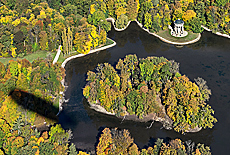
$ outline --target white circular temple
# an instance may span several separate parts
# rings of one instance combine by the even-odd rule
[[[184,31],[184,26],[183,28],[184,23],[185,22],[179,19],[178,18],[175,22],[174,20],[174,29],[170,28],[171,30],[171,35],[175,37],[184,37],[188,35],[188,32],[186,31]]]

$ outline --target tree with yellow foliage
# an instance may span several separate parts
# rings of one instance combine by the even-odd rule
[[[196,13],[192,10],[187,10],[187,11],[183,13],[182,17],[183,21],[185,21],[186,22],[194,17],[196,17]]]
[[[75,34],[75,38],[73,42],[74,44],[74,46],[77,51],[78,52],[83,54],[87,54],[90,50],[92,46],[92,37],[90,35],[83,32],[79,33],[77,33]]]
[[[48,50],[48,37],[46,31],[41,31],[39,35],[39,39],[40,49],[44,51],[47,50]]]
[[[64,55],[65,55],[69,54],[72,50],[72,46],[73,38],[72,32],[70,27],[66,28],[68,29],[64,28],[64,30],[62,32],[62,39],[63,47],[63,51],[62,51]]]
[[[106,42],[107,34],[105,30],[101,30],[99,37],[99,45],[103,45],[107,43]]]
[[[124,14],[125,15],[127,11],[127,4],[125,0],[115,0],[115,13],[117,20],[120,16],[120,15]]]
[[[100,155],[104,154],[108,154],[108,149],[110,149],[110,145],[112,142],[112,137],[111,132],[109,128],[106,128],[101,132],[104,133],[100,136],[98,146],[97,144],[96,150],[97,154]]]
[[[92,25],[91,32],[90,34],[92,38],[92,43],[94,50],[99,44],[99,36],[96,30],[96,27]]]

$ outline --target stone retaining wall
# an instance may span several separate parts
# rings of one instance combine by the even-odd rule
[[[184,45],[191,44],[196,42],[200,39],[201,35],[200,33],[197,38],[193,40],[186,42],[181,43],[177,42],[173,42],[166,39],[156,34],[151,32],[147,29],[143,28],[143,25],[136,20],[135,20],[138,25],[145,31],[152,35],[156,36],[157,37],[163,41],[170,44],[179,45]]]
[[[113,44],[102,47],[97,49],[91,50],[90,51],[88,54],[80,54],[72,56],[66,59],[65,60],[62,64],[62,65],[60,66],[64,68],[67,62],[71,60],[72,59],[79,57],[82,57],[89,54],[94,53],[98,51],[104,50],[112,47],[116,45],[116,42],[111,39],[108,38],[108,39],[113,41]]]
[[[213,33],[211,29],[209,29],[206,27],[202,25],[201,27],[205,29],[204,30],[211,32],[214,34],[218,35],[223,37],[230,38],[230,36],[226,34],[223,34],[219,32]]]
[[[128,23],[124,28],[120,29],[116,28],[115,23],[114,25],[115,21],[113,18],[107,18],[106,20],[111,22],[113,26],[116,31],[123,31],[128,27],[131,22],[130,20]]]
[[[112,47],[116,45],[116,42],[109,38],[106,39],[108,39],[114,42],[113,43],[113,44],[102,47],[97,49],[91,50],[90,51],[88,54],[80,54],[72,56],[66,59],[65,60],[62,64],[61,67],[64,68],[67,62],[73,59],[78,57],[82,57],[89,54],[94,53],[98,51],[104,50],[108,48]],[[65,86],[65,82],[63,78],[61,81],[61,83],[65,88],[64,92],[60,92],[60,95],[62,95],[62,98],[59,99],[59,111],[57,115],[58,116],[63,109],[62,105],[64,102],[68,102],[68,98],[66,101],[65,98],[64,93],[68,87],[69,86]],[[60,45],[57,53],[53,62],[54,65],[57,61],[59,57],[61,49],[60,51],[60,49],[61,45]]]

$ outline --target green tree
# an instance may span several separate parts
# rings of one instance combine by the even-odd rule
[[[96,11],[92,14],[93,15],[89,14],[88,19],[87,19],[89,23],[93,24],[94,26],[98,27],[99,31],[99,34],[101,29],[107,30],[105,31],[108,32],[111,28],[111,27],[110,23],[106,21],[105,15],[102,11],[98,10],[99,11]]]
[[[76,155],[77,153],[75,145],[72,143],[71,144],[69,148],[69,155]]]
[[[68,141],[70,137],[68,137],[68,132],[67,134],[63,128],[62,128],[60,124],[55,125],[57,126],[52,126],[50,131],[49,132],[49,137],[50,135],[49,140],[52,144],[54,142],[58,142],[58,144],[64,144],[68,143]]]
[[[49,155],[53,154],[52,155],[58,154],[57,150],[53,149],[54,147],[54,145],[52,143],[46,142],[45,143],[41,142],[39,146],[39,155],[46,155],[51,154]]]
[[[107,2],[108,14],[113,17],[115,17],[115,7],[114,0],[108,0]]]
[[[222,7],[226,5],[227,2],[228,4],[229,0],[216,0],[217,5],[220,7]]]
[[[194,17],[194,18],[190,20],[189,24],[191,28],[191,30],[195,33],[202,33],[204,29],[201,27],[202,23],[197,17]]]
[[[0,79],[3,79],[4,75],[5,75],[6,71],[4,64],[0,62]]]
[[[116,27],[119,29],[121,29],[125,27],[126,26],[127,26],[128,21],[128,17],[125,15],[123,14],[119,16],[115,23]]]
[[[70,4],[68,4],[63,7],[64,11],[62,14],[65,16],[68,16],[73,14],[76,15],[78,13],[77,6],[73,5],[69,3]]]
[[[151,14],[147,12],[147,13],[144,14],[144,26],[147,30],[148,29],[151,27],[152,23],[152,19]]]

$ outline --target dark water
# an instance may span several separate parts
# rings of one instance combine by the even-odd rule
[[[71,142],[74,142],[78,149],[87,150],[94,150],[98,135],[104,127],[117,127],[121,129],[128,129],[139,148],[143,148],[153,144],[153,143],[156,138],[162,138],[167,140],[179,138],[185,141],[190,139],[197,143],[203,143],[210,146],[213,154],[229,154],[230,150],[229,143],[228,143],[230,136],[230,79],[229,81],[230,75],[230,39],[228,39],[214,35],[208,32],[203,33],[200,41],[191,45],[185,46],[180,48],[163,42],[157,38],[148,34],[139,28],[135,23],[131,23],[128,29],[122,32],[117,32],[113,30],[109,33],[109,37],[113,39],[117,42],[116,46],[106,50],[69,61],[66,66],[66,84],[69,86],[66,92],[66,98],[70,98],[69,102],[64,105],[64,111],[60,114],[59,121],[65,129],[72,129],[74,136]],[[82,89],[85,85],[86,73],[88,70],[92,70],[100,63],[108,62],[115,65],[119,58],[123,58],[128,54],[135,54],[140,58],[144,58],[148,56],[163,56],[170,60],[173,59],[180,63],[180,72],[186,75],[192,80],[197,77],[201,77],[205,79],[209,87],[212,91],[212,95],[210,99],[209,103],[215,111],[215,116],[218,120],[213,129],[204,129],[197,133],[189,133],[182,135],[171,130],[169,131],[161,128],[161,123],[156,123],[149,129],[145,129],[152,122],[141,123],[130,121],[125,121],[121,123],[121,120],[114,117],[98,113],[88,108],[87,102],[83,98]]]

